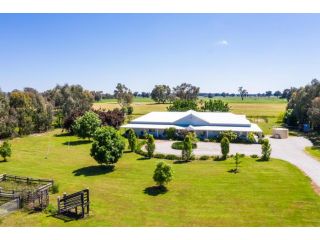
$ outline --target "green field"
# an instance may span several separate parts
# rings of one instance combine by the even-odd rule
[[[225,102],[230,103],[287,103],[287,101],[286,99],[282,99],[275,97],[247,97],[242,100],[241,97],[213,97],[211,99],[215,100],[219,99]],[[135,97],[133,98],[133,102],[141,102],[154,103],[154,102],[151,98]],[[101,101],[95,103],[117,103],[117,99],[102,99]],[[209,100],[210,98],[204,97],[199,97],[199,99],[205,100]]]
[[[32,213],[21,211],[11,214],[0,220],[0,226],[320,226],[320,198],[313,190],[309,179],[302,172],[292,165],[283,161],[273,159],[269,162],[259,162],[254,159],[248,158],[242,159],[240,174],[234,174],[227,172],[234,167],[232,158],[225,161],[195,161],[185,164],[175,164],[171,161],[167,161],[173,168],[175,172],[174,179],[168,186],[169,192],[157,195],[150,187],[154,186],[152,174],[156,164],[159,160],[154,159],[146,160],[140,156],[133,153],[125,153],[116,165],[114,171],[102,168],[89,156],[90,143],[80,140],[73,136],[60,135],[60,129],[40,135],[12,139],[13,154],[8,162],[0,162],[0,173],[5,173],[38,178],[52,178],[60,185],[60,193],[50,196],[50,202],[56,206],[56,197],[64,192],[71,193],[89,187],[91,192],[91,215],[87,218],[75,221],[66,221],[56,218],[45,213]]]

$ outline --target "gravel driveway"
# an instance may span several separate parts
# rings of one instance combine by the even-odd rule
[[[194,149],[194,154],[198,156],[205,155],[221,155],[221,152],[220,143],[204,142],[197,142],[197,147],[198,148]],[[256,154],[259,155],[261,154],[261,145],[257,144],[230,144],[230,154],[241,153],[248,155]],[[156,140],[156,147],[155,152],[159,153],[170,154],[180,155],[181,154],[181,150],[172,149],[171,146],[174,141],[162,140]]]
[[[320,162],[315,159],[304,152],[305,147],[312,146],[312,143],[304,137],[290,137],[287,139],[277,139],[269,138],[272,149],[272,157],[284,160],[289,162],[296,166],[303,171],[306,175],[310,177],[316,185],[320,186]],[[198,156],[205,155],[221,155],[220,145],[219,143],[203,142],[197,142],[198,147],[194,150],[194,154]],[[230,154],[241,153],[246,155],[250,155],[254,154],[261,155],[261,145],[257,144],[230,144]],[[161,140],[156,140],[156,148],[155,152],[159,153],[180,155],[181,151],[170,148],[173,141]]]

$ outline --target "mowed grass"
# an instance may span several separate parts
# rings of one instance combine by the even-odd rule
[[[152,175],[156,164],[159,160],[154,159],[146,160],[140,156],[133,153],[125,153],[116,165],[114,171],[110,171],[97,165],[95,161],[89,156],[90,143],[82,141],[73,136],[54,136],[61,131],[57,130],[38,136],[31,136],[12,140],[13,154],[9,161],[0,163],[0,172],[4,173],[41,178],[52,178],[60,185],[60,194],[50,195],[50,202],[56,206],[56,197],[64,192],[71,193],[89,187],[91,195],[91,213],[89,217],[81,220],[67,222],[44,213],[31,213],[22,210],[0,219],[0,226],[320,226],[320,197],[313,191],[310,181],[300,170],[286,162],[273,159],[269,162],[259,162],[251,158],[242,159],[240,174],[235,174],[227,172],[235,166],[232,158],[225,161],[195,161],[185,164],[175,164],[171,161],[167,161],[174,169],[174,179],[168,186],[169,191],[164,194],[155,195],[145,190],[154,185]]]
[[[305,152],[306,152],[319,161],[320,161],[320,147],[318,146],[313,146],[311,147],[307,147],[305,148]]]

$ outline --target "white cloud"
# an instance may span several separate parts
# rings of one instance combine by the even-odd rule
[[[223,40],[216,42],[217,45],[228,46],[229,44],[227,40]]]

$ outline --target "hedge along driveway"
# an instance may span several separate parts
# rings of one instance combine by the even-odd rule
[[[193,150],[194,154],[197,156],[207,155],[211,156],[213,155],[218,156],[216,155],[221,155],[221,150],[220,143],[204,142],[197,142],[197,148]],[[250,155],[256,154],[257,155],[261,155],[261,145],[259,144],[238,144],[231,143],[230,146],[230,153],[228,154],[232,154],[241,153],[249,156]],[[172,149],[171,144],[176,141],[162,140],[156,140],[155,143],[156,143],[156,147],[155,151],[156,153],[169,154],[181,155],[181,150]]]

